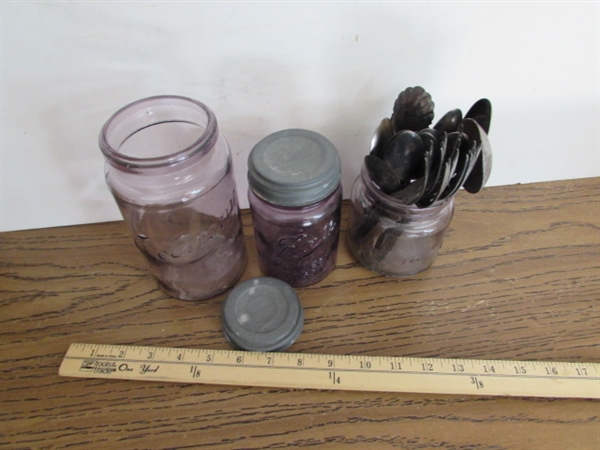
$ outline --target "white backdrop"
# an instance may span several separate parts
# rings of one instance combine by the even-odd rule
[[[494,109],[490,137],[494,153],[494,165],[488,186],[599,176],[599,2],[228,2],[34,2],[1,1],[2,124],[1,133],[1,231],[115,220],[121,217],[104,183],[102,158],[96,142],[101,125],[118,107],[150,95],[173,94],[188,96],[206,103],[216,114],[221,130],[231,144],[241,205],[246,208],[246,160],[251,147],[270,132],[298,126],[322,133],[336,145],[343,159],[343,183],[346,197],[362,162],[374,129],[382,118],[390,115],[395,96],[407,86],[421,85],[430,92],[436,105],[436,118],[457,106],[465,111],[481,96],[491,99]]]

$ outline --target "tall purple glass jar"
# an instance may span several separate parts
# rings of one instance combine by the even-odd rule
[[[148,261],[150,270],[165,293],[183,300],[199,300],[209,298],[226,290],[238,280],[246,266],[246,256],[230,150],[223,136],[219,134],[216,118],[210,109],[199,101],[177,96],[158,96],[140,100],[126,106],[115,113],[102,128],[98,142],[105,158],[106,181],[132,234],[135,244]]]
[[[351,208],[348,233],[347,237],[349,248],[362,265],[372,271],[387,276],[399,277],[413,275],[429,267],[434,261],[443,242],[445,234],[453,216],[454,208],[454,201],[452,197],[426,208],[419,208],[413,205],[406,205],[396,198],[384,193],[371,179],[364,163],[360,174],[353,186],[351,196]]]
[[[248,163],[249,190],[248,194],[260,267],[267,276],[278,278],[295,287],[310,285],[323,279],[334,269],[337,252],[341,215],[342,189],[340,184],[341,174],[341,162],[337,151],[331,142],[319,134],[308,130],[292,129],[271,134],[258,143],[251,152]]]

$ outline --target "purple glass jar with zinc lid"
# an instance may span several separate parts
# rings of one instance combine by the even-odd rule
[[[112,115],[101,130],[99,144],[105,158],[106,181],[132,234],[135,244],[146,259],[151,273],[158,281],[160,288],[169,295],[184,300],[199,300],[212,297],[231,287],[241,277],[246,265],[246,253],[230,151],[227,143],[219,131],[215,115],[206,105],[186,97],[174,96],[157,96],[139,100],[124,107]]]
[[[271,134],[259,142],[251,151],[248,162],[249,200],[260,267],[267,276],[278,278],[295,287],[311,285],[324,279],[335,267],[339,237],[342,198],[341,177],[341,162],[336,147],[323,136],[315,132],[301,129],[288,129]]]

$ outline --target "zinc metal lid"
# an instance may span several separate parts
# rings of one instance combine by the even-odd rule
[[[303,325],[303,313],[299,298],[291,286],[283,281],[272,277],[259,277],[242,282],[232,290],[222,306],[222,325],[225,336],[234,347],[245,350],[254,351],[283,351],[293,344],[301,332]]]
[[[341,178],[341,162],[337,149],[327,138],[313,131],[301,129],[289,129],[276,132],[266,137],[256,144],[249,155],[248,166],[248,179],[250,188],[259,197],[271,203],[284,206],[304,206],[320,201],[328,196],[336,190]]]

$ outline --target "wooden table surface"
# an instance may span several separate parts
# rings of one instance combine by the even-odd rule
[[[169,298],[158,289],[121,221],[109,223],[1,233],[0,358],[1,362],[0,445],[4,448],[271,448],[324,446],[334,448],[346,445],[354,448],[517,449],[600,449],[600,404],[597,400],[499,397],[303,390],[71,378],[58,377],[58,367],[71,342],[229,349],[220,326],[220,306],[227,293],[206,301],[191,303]],[[461,191],[457,196],[455,215],[435,265],[418,275],[401,279],[381,277],[359,266],[345,244],[347,205],[336,269],[323,282],[297,290],[305,309],[305,329],[290,351],[335,354],[593,362],[600,362],[600,178],[487,188],[475,196]],[[249,213],[243,215],[250,261],[242,280],[259,275]]]

